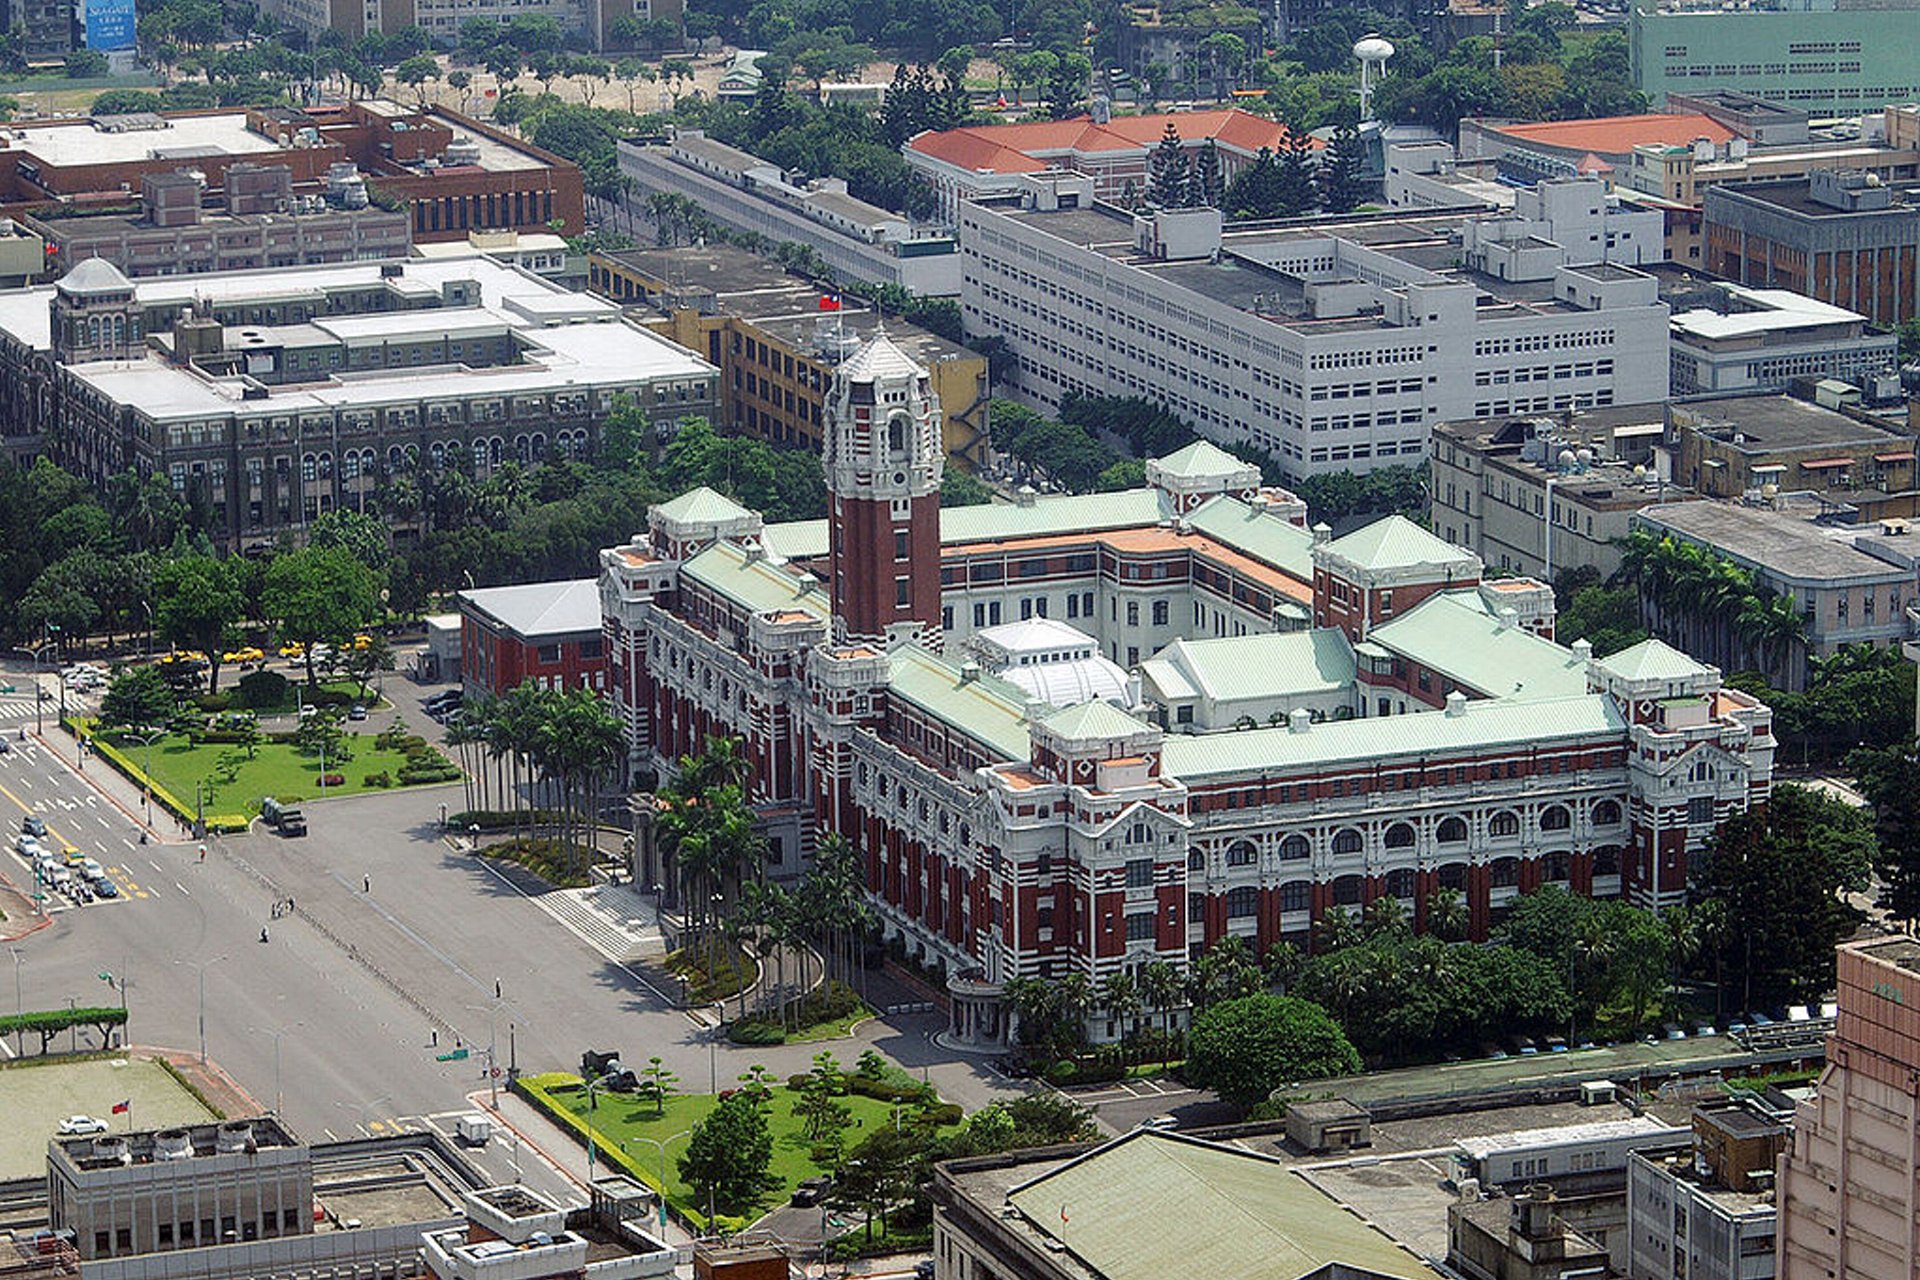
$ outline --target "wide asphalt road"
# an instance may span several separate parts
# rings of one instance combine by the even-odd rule
[[[25,811],[42,813],[56,836],[100,859],[123,890],[122,900],[60,911],[51,925],[19,942],[21,989],[27,1008],[117,1000],[100,972],[127,977],[132,1042],[193,1050],[200,1046],[203,1004],[206,1052],[267,1107],[276,1103],[297,1131],[315,1140],[431,1122],[446,1130],[471,1091],[485,1087],[486,1050],[528,1072],[577,1069],[582,1049],[617,1049],[633,1062],[659,1054],[689,1089],[724,1088],[754,1062],[783,1074],[803,1070],[817,1049],[830,1047],[847,1062],[872,1044],[971,1108],[1015,1088],[976,1060],[953,1058],[927,1039],[938,1021],[926,1015],[869,1023],[855,1041],[756,1050],[712,1042],[709,1032],[649,989],[639,975],[606,959],[536,904],[536,883],[518,883],[445,843],[439,832],[440,805],[457,810],[464,801],[460,784],[305,804],[311,834],[287,841],[263,829],[210,840],[205,862],[175,826],[163,822],[162,843],[139,844],[138,793],[122,779],[76,774],[69,741],[49,724],[46,738],[66,759],[31,741],[0,757],[0,830],[12,835]],[[389,677],[388,689],[417,728],[417,691]],[[17,885],[28,884],[27,865],[8,852],[0,866]],[[294,915],[270,919],[272,903],[290,897]],[[471,1052],[466,1062],[438,1062],[457,1043]],[[497,1145],[484,1158],[490,1165],[504,1158]]]

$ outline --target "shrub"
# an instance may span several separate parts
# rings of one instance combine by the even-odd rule
[[[363,781],[367,787],[385,789],[393,786],[393,778],[386,770],[368,773]]]
[[[260,670],[242,676],[232,691],[232,700],[239,706],[257,709],[282,706],[292,700],[290,682],[280,673],[269,670]]]
[[[232,729],[193,729],[188,736],[196,743],[223,744],[238,744],[250,741],[258,742],[262,739],[257,732],[253,733]]]
[[[231,703],[231,692],[214,694],[210,693],[198,693],[193,695],[190,701],[203,712],[214,713],[227,710]]]
[[[934,1093],[927,1085],[916,1083],[907,1084],[857,1074],[847,1077],[848,1092],[890,1103],[920,1102]]]
[[[812,1078],[811,1073],[798,1073],[788,1077],[786,1086],[797,1092],[803,1091],[810,1085]]]
[[[964,1114],[963,1108],[959,1104],[942,1102],[925,1108],[922,1113],[922,1118],[929,1124],[945,1127],[960,1124]]]
[[[731,1024],[728,1031],[728,1038],[736,1044],[760,1046],[785,1044],[786,1032],[775,1024],[754,1019],[740,1019]]]

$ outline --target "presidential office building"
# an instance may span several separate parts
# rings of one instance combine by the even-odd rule
[[[824,413],[828,519],[776,525],[706,489],[653,508],[647,531],[602,554],[601,587],[613,701],[626,724],[633,774],[663,776],[715,734],[740,737],[775,874],[795,874],[821,831],[841,832],[864,854],[868,891],[888,933],[949,975],[955,1034],[990,1045],[1006,1035],[1000,985],[1015,977],[1103,976],[1163,958],[1179,966],[1225,936],[1305,943],[1317,919],[1390,894],[1421,927],[1433,893],[1458,891],[1482,939],[1517,895],[1546,884],[1660,908],[1683,899],[1689,863],[1719,823],[1769,795],[1774,747],[1768,708],[1655,640],[1606,656],[1554,642],[1551,590],[1529,579],[1484,580],[1481,559],[1396,516],[1335,539],[1245,463],[1204,442],[1147,464],[1147,488],[940,511],[940,407],[923,368],[878,334],[839,367]],[[670,887],[673,866],[641,839],[636,873]]]
[[[969,334],[1002,338],[1019,364],[1019,395],[1049,409],[1069,395],[1144,397],[1178,415],[1216,443],[1245,443],[1270,451],[1294,477],[1419,462],[1435,423],[1662,401],[1668,392],[1668,311],[1654,278],[1636,267],[1665,256],[1660,215],[1620,212],[1597,180],[1548,181],[1518,195],[1512,213],[1489,216],[1413,211],[1250,229],[1224,228],[1214,209],[1165,210],[1137,216],[1093,199],[1092,179],[1074,174],[1028,175],[1025,195],[959,203],[963,319]]]

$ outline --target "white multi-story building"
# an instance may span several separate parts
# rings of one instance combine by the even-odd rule
[[[1272,452],[1295,476],[1361,470],[1422,459],[1434,423],[1664,400],[1668,391],[1668,313],[1651,276],[1607,259],[1609,234],[1619,254],[1633,236],[1634,261],[1659,257],[1659,230],[1594,214],[1598,182],[1546,182],[1527,219],[1495,219],[1472,230],[1461,215],[1370,216],[1287,229],[1223,230],[1213,210],[1172,210],[1134,217],[1109,206],[1043,209],[961,202],[962,312],[970,334],[1004,339],[1018,362],[1019,396],[1049,409],[1071,394],[1146,397],[1218,442],[1250,444]],[[1506,273],[1500,280],[1466,261],[1470,251]],[[1509,245],[1502,229],[1525,234]]]

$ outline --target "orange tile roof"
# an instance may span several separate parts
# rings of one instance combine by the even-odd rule
[[[1214,110],[1117,117],[1102,125],[1085,118],[1068,120],[965,127],[917,136],[907,144],[912,150],[970,171],[984,170],[1001,173],[1032,172],[1051,167],[1039,156],[1150,149],[1158,141],[1171,121],[1183,142],[1193,143],[1209,138],[1251,154],[1263,147],[1282,148],[1288,135],[1284,125],[1265,117],[1232,108]],[[1313,139],[1311,145],[1317,149],[1325,144]]]
[[[1684,145],[1704,137],[1722,146],[1736,136],[1732,130],[1703,114],[1650,114],[1553,122],[1497,125],[1498,131],[1507,137],[1553,147],[1622,156],[1641,144]]]
[[[1182,534],[1156,526],[1140,527],[970,543],[963,546],[943,548],[943,558],[960,559],[996,551],[1015,552],[1055,547],[1101,545],[1121,553],[1190,553],[1264,586],[1277,594],[1311,606],[1313,595],[1312,587],[1222,542],[1200,534]]]

